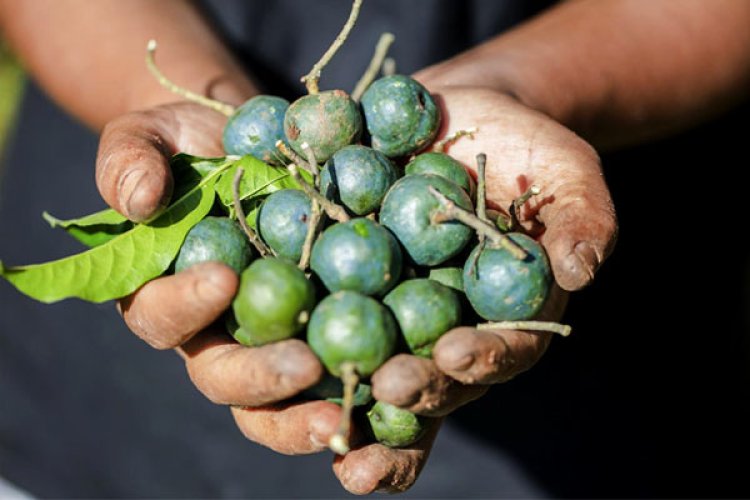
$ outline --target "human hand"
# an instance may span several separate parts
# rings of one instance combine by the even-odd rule
[[[230,305],[238,286],[238,277],[229,267],[216,263],[205,263],[176,274],[152,280],[133,294],[119,301],[118,308],[130,329],[157,350],[178,347],[196,386],[213,401],[218,403],[256,406],[285,399],[316,382],[322,374],[322,367],[310,349],[301,341],[293,340],[253,349],[241,346],[226,335],[209,328]],[[169,202],[172,186],[169,159],[174,153],[183,152],[203,156],[223,156],[221,135],[226,118],[212,110],[190,103],[176,103],[130,113],[116,119],[106,126],[101,136],[97,162],[97,185],[105,201],[128,218],[138,221],[148,220]]]
[[[616,235],[616,220],[611,200],[603,179],[598,155],[590,146],[572,132],[549,118],[524,106],[511,97],[490,89],[430,86],[429,74],[423,81],[443,105],[443,134],[478,127],[473,140],[461,139],[450,148],[450,154],[473,170],[477,152],[487,153],[487,199],[491,207],[504,210],[533,183],[540,187],[541,195],[526,204],[519,215],[522,225],[539,239],[548,253],[557,284],[538,319],[552,321],[560,320],[567,301],[567,292],[579,289],[590,283],[597,269],[612,249]],[[545,352],[552,335],[548,333],[505,330],[480,330],[462,326],[445,334],[435,345],[432,361],[403,353],[391,358],[371,377],[374,397],[422,415],[441,417],[484,394],[491,384],[504,382],[533,366]],[[368,445],[337,459],[336,472],[346,488],[353,492],[366,493],[376,489],[401,490],[409,487],[426,461],[433,434],[414,446],[414,450],[383,450],[381,445]],[[377,467],[356,459],[364,456],[378,457]],[[399,454],[411,454],[412,461],[404,460]]]

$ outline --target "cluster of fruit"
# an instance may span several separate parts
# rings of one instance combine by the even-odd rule
[[[417,356],[429,357],[440,335],[476,316],[492,321],[515,321],[533,318],[544,305],[553,279],[544,249],[530,237],[518,232],[503,233],[484,208],[483,155],[479,155],[480,189],[463,165],[442,151],[445,143],[433,144],[442,118],[433,97],[420,83],[405,75],[388,75],[374,81],[357,101],[342,90],[309,93],[290,104],[280,97],[260,95],[251,99],[232,113],[222,137],[227,154],[253,156],[271,164],[286,165],[301,189],[280,189],[264,198],[245,230],[228,218],[207,217],[190,232],[177,258],[177,270],[204,260],[221,260],[241,274],[241,283],[227,322],[231,334],[243,345],[256,346],[306,333],[307,342],[332,376],[343,379],[345,421],[353,403],[369,404],[368,386],[360,384],[357,401],[352,400],[357,381],[368,377],[402,346]],[[375,438],[389,446],[407,446],[419,438],[429,421],[378,401],[368,414]],[[330,397],[342,388],[329,378],[305,394],[310,397]],[[345,453],[347,420],[332,441],[331,448]],[[252,261],[251,242],[262,258]],[[478,193],[481,207],[473,212]],[[240,221],[247,220],[239,204]],[[432,145],[435,150],[418,154]]]
[[[338,400],[343,406],[341,423],[329,446],[338,453],[346,453],[352,407],[370,405],[367,415],[374,438],[387,446],[406,446],[418,440],[432,421],[373,399],[366,381],[388,358],[403,350],[428,359],[438,339],[450,329],[487,320],[515,329],[557,328],[522,322],[534,318],[544,305],[554,281],[545,251],[534,239],[520,232],[515,213],[535,191],[534,187],[511,205],[508,216],[485,209],[484,154],[477,155],[478,183],[470,176],[463,165],[444,152],[447,144],[473,131],[460,131],[435,143],[442,117],[433,97],[419,82],[407,76],[392,74],[376,79],[385,51],[377,50],[369,71],[351,95],[341,90],[319,91],[318,81],[325,56],[304,79],[309,93],[291,104],[278,96],[259,95],[236,109],[178,88],[162,75],[153,61],[154,43],[150,43],[146,62],[162,84],[230,116],[222,137],[227,158],[203,159],[178,155],[171,161],[177,189],[172,203],[156,221],[135,226],[111,209],[69,222],[47,218],[93,248],[79,255],[46,264],[0,269],[4,277],[30,296],[48,302],[73,296],[97,302],[123,296],[172,267],[177,272],[202,261],[220,261],[240,274],[240,287],[226,318],[227,330],[242,345],[257,346],[303,335],[329,373],[302,397]],[[355,0],[353,14],[336,43],[345,39],[362,0]],[[95,277],[107,272],[106,282]]]

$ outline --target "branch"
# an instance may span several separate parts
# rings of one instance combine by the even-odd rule
[[[543,331],[547,332],[556,333],[564,337],[569,336],[572,331],[571,326],[554,322],[534,321],[508,321],[484,323],[477,325],[477,329],[484,330],[496,329],[517,330]]]
[[[306,235],[302,250],[302,254],[298,266],[304,272],[309,265],[311,255],[312,247],[318,232],[318,227],[320,223],[322,214],[321,207],[316,198],[311,198],[311,213],[308,222],[308,226]],[[308,162],[312,169],[313,183],[316,190],[319,190],[320,178],[317,166],[317,162],[312,149],[305,141],[301,146],[308,156]]]
[[[239,222],[249,241],[256,249],[262,257],[272,255],[272,251],[263,243],[257,235],[248,225],[246,221],[246,217],[240,201],[239,189],[244,170],[242,167],[238,167],[232,184],[234,208]]]
[[[301,80],[305,84],[309,94],[317,94],[319,90],[318,84],[322,70],[328,63],[343,44],[348,36],[355,23],[360,11],[362,0],[354,0],[349,17],[341,31],[332,44],[317,63],[313,67],[308,74],[302,77]]]
[[[302,189],[312,200],[316,200],[321,206],[329,217],[339,222],[345,222],[351,219],[344,209],[344,208],[331,201],[326,198],[312,186],[300,175],[297,164],[293,162],[286,166],[293,179],[299,184]],[[289,150],[280,139],[275,145],[284,155]]]
[[[527,191],[513,201],[509,209],[510,217],[510,230],[514,230],[520,226],[520,220],[519,216],[521,207],[533,196],[540,194],[541,190],[537,185],[532,185],[527,190]]]
[[[482,220],[472,213],[459,207],[454,203],[433,187],[429,185],[428,190],[441,204],[442,210],[434,213],[431,219],[431,223],[435,224],[451,220],[456,220],[474,229],[478,235],[486,237],[489,240],[497,247],[502,247],[509,251],[517,259],[522,260],[527,257],[527,252],[508,237],[497,230],[491,223]]]
[[[395,38],[393,34],[389,33],[383,33],[378,42],[373,56],[367,69],[356,85],[351,94],[351,98],[356,102],[360,100],[362,95],[376,78],[383,64],[388,51]]]
[[[173,93],[193,102],[200,104],[223,114],[228,117],[233,115],[236,110],[234,106],[209,98],[191,91],[174,83],[166,77],[156,65],[154,57],[157,46],[157,42],[152,39],[147,44],[146,64],[149,70],[152,74],[162,86]]]
[[[478,132],[478,128],[474,127],[470,127],[472,128],[459,130],[447,136],[441,140],[436,142],[433,146],[432,150],[436,152],[444,152],[447,146],[455,142],[462,137],[469,136],[473,141],[474,134]]]

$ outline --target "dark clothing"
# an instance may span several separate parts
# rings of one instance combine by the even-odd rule
[[[732,243],[744,196],[727,193],[728,179],[698,174],[709,166],[712,173],[742,157],[743,131],[732,119],[749,117],[746,109],[673,140],[604,158],[622,227],[618,248],[592,288],[573,297],[567,319],[575,328],[571,339],[556,339],[538,366],[449,417],[420,480],[407,497],[581,497],[748,496],[743,459],[732,461],[729,456],[744,456],[749,444],[748,317],[742,306],[747,300],[748,252]],[[126,329],[111,304],[92,305],[73,300],[45,306],[23,296],[0,279],[0,475],[38,496],[73,497],[328,497],[346,495],[330,470],[331,453],[302,457],[284,457],[245,441],[226,408],[209,403],[191,384],[179,356],[151,349]],[[79,252],[80,247],[63,234],[51,230],[39,215],[44,209],[64,219],[103,208],[92,178],[97,138],[71,121],[32,86],[26,96],[14,141],[4,160],[0,188],[0,256],[7,265],[39,262]],[[348,43],[323,74],[322,87],[351,89],[366,65],[380,32],[389,30],[398,37],[392,52],[404,74],[448,57],[512,25],[540,6],[530,2],[411,0],[407,2],[368,0]],[[334,38],[348,11],[348,1],[221,1],[206,7],[266,91],[293,97],[303,92],[298,80]]]

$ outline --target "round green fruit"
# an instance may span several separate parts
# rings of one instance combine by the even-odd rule
[[[416,174],[404,177],[397,181],[386,196],[381,207],[380,222],[393,233],[415,263],[422,266],[434,266],[442,263],[459,253],[473,237],[474,231],[460,222],[453,221],[433,223],[432,216],[441,210],[440,202],[429,192],[428,187],[434,188],[463,209],[471,211],[473,207],[468,194],[456,184],[442,177],[432,174]]]
[[[311,257],[311,268],[324,284],[329,291],[350,290],[359,292],[366,295],[383,295],[397,283],[401,273],[402,261],[401,251],[393,235],[385,228],[377,223],[365,218],[358,218],[331,226],[322,233],[313,247]]]
[[[553,282],[553,277],[547,255],[542,246],[530,237],[520,233],[508,233],[507,236],[527,252],[526,259],[518,259],[505,249],[485,247],[477,259],[476,254],[480,249],[479,245],[472,251],[465,264],[463,277],[465,293],[472,306],[480,316],[489,321],[511,321],[531,319],[541,311],[549,295]]]
[[[295,265],[285,260],[276,258],[258,259],[242,273],[238,292],[232,304],[233,311],[239,328],[235,331],[235,338],[244,345],[255,346],[289,338],[302,330],[307,323],[315,303],[315,293],[313,285]]]
[[[280,165],[285,160],[276,147],[276,141],[285,139],[283,125],[284,116],[289,106],[289,102],[283,98],[267,95],[259,95],[250,99],[240,106],[229,119],[223,131],[223,142],[225,153],[232,155],[251,155],[266,163]]]
[[[275,192],[268,196],[262,204],[257,217],[257,227],[258,233],[265,243],[274,251],[277,256],[296,262],[300,260],[304,243],[308,229],[308,223],[311,212],[311,202],[309,198],[303,191],[294,189],[284,189]]]
[[[302,147],[305,142],[311,147],[317,162],[325,162],[338,150],[359,140],[362,130],[362,118],[358,106],[347,93],[341,90],[334,90],[304,96],[292,103],[287,110],[284,120],[284,131],[290,145],[295,152],[306,158],[306,153]]]
[[[395,167],[387,157],[381,153],[365,146],[357,145],[350,145],[338,150],[327,162],[321,172],[320,182],[322,195],[342,205],[350,212],[356,215],[363,216],[377,210],[390,187],[396,182],[398,175]]]
[[[351,362],[360,376],[369,376],[394,353],[397,335],[397,327],[389,311],[376,300],[352,291],[341,291],[330,295],[321,301],[312,313],[307,332],[307,339],[311,348],[331,374],[338,377],[342,374],[341,369],[343,364]]]
[[[175,262],[175,271],[179,272],[195,264],[211,261],[220,262],[230,267],[238,274],[247,267],[253,257],[253,251],[246,236],[237,222],[227,217],[220,217],[208,216],[196,224],[188,233],[180,249]]]
[[[394,448],[409,446],[419,440],[426,432],[430,419],[383,402],[378,400],[367,414],[372,431],[377,441],[386,446]]]
[[[372,147],[391,157],[404,156],[420,150],[429,145],[436,135],[440,126],[440,112],[432,96],[419,82],[405,75],[391,75],[379,79],[372,83],[362,97],[361,101],[367,128],[371,138]]]
[[[424,173],[435,174],[450,180],[464,189],[470,196],[473,200],[475,193],[476,185],[473,179],[466,170],[462,164],[445,153],[437,152],[427,152],[417,156],[408,163],[405,168],[405,174],[408,175]]]
[[[385,297],[383,302],[393,313],[411,352],[419,356],[428,358],[432,357],[432,349],[439,338],[450,329],[460,325],[461,319],[461,307],[459,298],[453,290],[435,281],[428,279],[413,279],[402,282]]]

